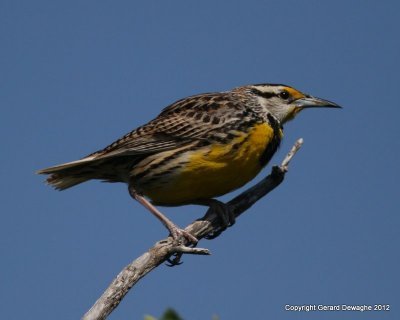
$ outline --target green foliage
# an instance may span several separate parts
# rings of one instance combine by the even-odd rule
[[[183,320],[178,314],[177,312],[172,309],[167,309],[164,313],[160,320]]]
[[[144,320],[183,320],[176,311],[170,308],[164,312],[162,316],[158,319],[152,316],[148,315],[147,314],[144,318]],[[212,318],[212,320],[219,320],[219,317],[214,315]]]
[[[178,314],[177,312],[172,309],[167,309],[162,316],[158,320],[183,320]],[[157,320],[157,319],[152,316],[146,315],[144,319],[145,320]]]

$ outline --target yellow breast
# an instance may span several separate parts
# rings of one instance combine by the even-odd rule
[[[190,203],[202,199],[207,199],[223,195],[240,187],[254,178],[262,168],[260,158],[269,143],[273,139],[274,131],[268,124],[263,123],[255,126],[247,133],[242,133],[227,144],[216,144],[188,152],[188,154],[182,156],[189,157],[186,165],[179,169],[177,173],[165,184],[159,186],[155,186],[148,190],[145,190],[145,194],[156,204],[175,205]]]

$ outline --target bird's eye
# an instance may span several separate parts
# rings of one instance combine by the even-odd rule
[[[279,94],[280,98],[281,98],[285,100],[289,98],[290,96],[289,92],[287,91],[283,91]]]

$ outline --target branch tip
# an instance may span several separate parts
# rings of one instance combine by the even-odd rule
[[[173,251],[177,253],[193,254],[198,255],[211,255],[211,253],[208,249],[204,248],[195,248],[189,247],[182,245],[178,245],[180,246],[173,247],[172,250]]]
[[[295,143],[289,152],[284,159],[281,164],[281,166],[283,169],[283,170],[287,171],[288,166],[290,162],[299,149],[300,149],[304,142],[303,138],[299,138]]]

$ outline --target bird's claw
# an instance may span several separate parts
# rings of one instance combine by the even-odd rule
[[[232,207],[229,205],[217,200],[213,199],[209,203],[210,208],[207,214],[214,213],[219,217],[221,222],[221,226],[217,229],[212,232],[213,233],[208,234],[205,238],[209,240],[214,239],[220,235],[223,231],[227,229],[227,227],[230,227],[234,225],[236,221],[236,218]]]
[[[198,239],[191,234],[185,230],[175,226],[171,228],[171,235],[175,242],[182,243],[182,239],[184,239],[184,244],[185,242],[189,245],[191,245],[196,246],[198,242]]]
[[[165,261],[167,261],[166,266],[171,267],[177,266],[182,264],[184,263],[180,261],[183,254],[182,252],[177,252],[173,254]]]

